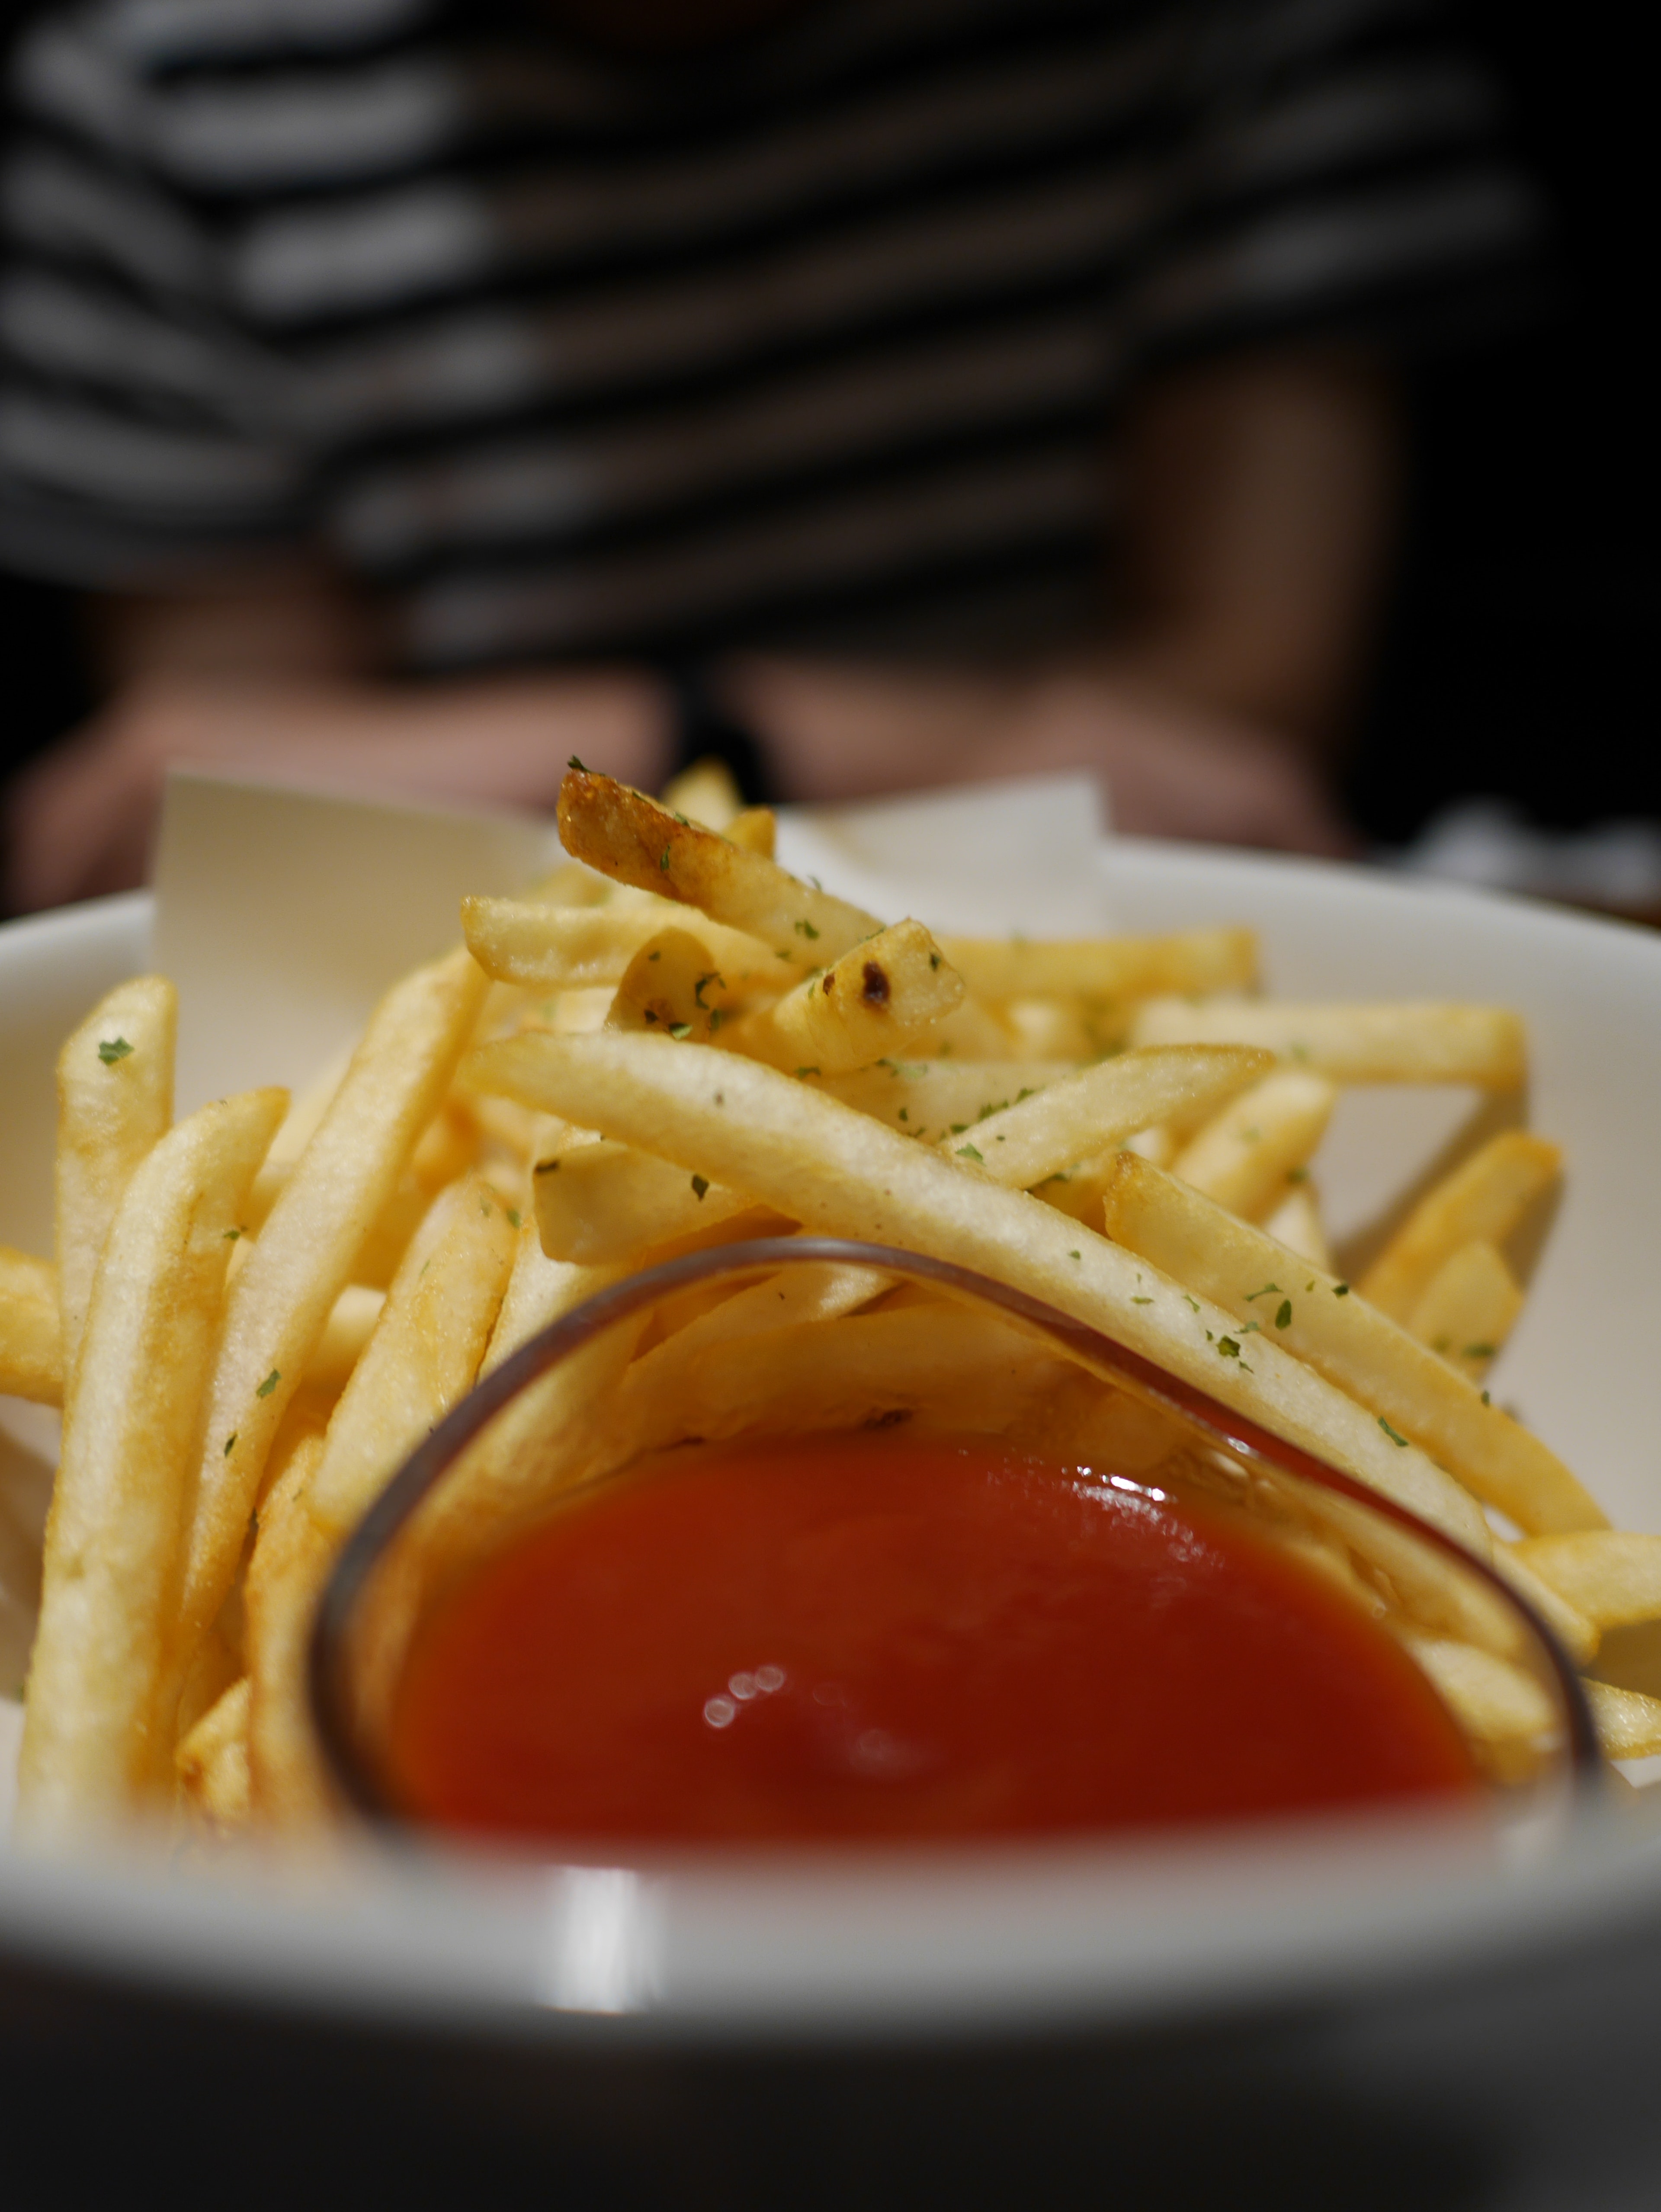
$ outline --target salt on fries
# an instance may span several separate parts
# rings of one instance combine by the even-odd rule
[[[777,866],[770,815],[743,811],[719,770],[698,769],[660,804],[573,764],[559,804],[569,865],[522,898],[465,901],[462,947],[389,991],[350,1062],[319,1073],[285,1113],[283,1093],[252,1091],[172,1124],[173,993],[161,978],[121,985],[70,1036],[60,1060],[56,1261],[0,1251],[0,1388],[65,1410],[22,1746],[21,1828],[36,1838],[149,1813],[219,1833],[252,1822],[314,1830],[333,1809],[304,1702],[304,1652],[318,1595],[340,1546],[417,1439],[519,1343],[622,1275],[680,1249],[797,1226],[894,1244],[975,1269],[1092,1324],[1489,1556],[1586,1664],[1604,1631],[1661,1618],[1661,1537],[1615,1533],[1567,1467],[1480,1387],[1523,1302],[1505,1247],[1560,1170],[1555,1147],[1518,1130],[1494,1138],[1425,1194],[1355,1284],[1332,1273],[1311,1165],[1342,1085],[1439,1081],[1512,1089],[1526,1069],[1522,1024],[1503,1008],[1283,1004],[1257,997],[1254,939],[1238,928],[1062,943],[935,937],[916,919],[888,925]],[[1012,1325],[864,1268],[817,1265],[691,1292],[603,1334],[513,1403],[432,1508],[433,1540],[458,1552],[586,1475],[688,1436],[924,1413],[995,1431],[1020,1414],[1063,1451],[1106,1402],[1102,1381]],[[1354,1508],[1335,1498],[1299,1541],[1318,1570],[1370,1594],[1500,1771],[1524,1771],[1552,1717],[1487,1613]],[[1595,1714],[1616,1756],[1661,1751],[1661,1700],[1592,1684]],[[1116,1448],[1134,1466],[1145,1411],[1116,1396]]]

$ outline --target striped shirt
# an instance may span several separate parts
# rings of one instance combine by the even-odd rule
[[[1337,339],[1417,348],[1507,313],[1537,252],[1538,209],[1498,149],[1493,88],[1413,0],[831,0],[715,51],[650,63],[599,55],[526,8],[411,0],[85,0],[47,12],[20,44],[11,72],[17,128],[2,201],[10,252],[0,299],[0,551],[18,567],[102,588],[157,588],[260,546],[319,542],[385,599],[408,667],[439,670],[597,654],[686,655],[743,641],[995,648],[1074,636],[1100,623],[1114,526],[1113,429],[1134,383],[1179,360],[1278,342]]]

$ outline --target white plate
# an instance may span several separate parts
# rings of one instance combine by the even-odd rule
[[[1661,1843],[1647,1819],[1598,1823],[1550,1865],[1494,1869],[1444,1832],[1399,1824],[1135,1849],[1013,1852],[941,1860],[661,1862],[617,1869],[364,1863],[326,1871],[245,1868],[210,1881],[118,1863],[50,1866],[0,1855],[0,1996],[9,1971],[115,1975],[131,1988],[183,1990],[326,2014],[592,2038],[605,2014],[630,2014],[649,2038],[700,2047],[763,2027],[790,2036],[1002,2033],[1014,2025],[1123,2027],[1319,1994],[1351,2002],[1428,1969],[1540,1956],[1543,1946],[1620,1937],[1661,1913]],[[1661,938],[1457,890],[1405,886],[1355,871],[1121,841],[1102,860],[1111,908],[1128,928],[1244,920],[1262,931],[1270,987],[1285,994],[1466,997],[1515,1004],[1529,1016],[1535,1046],[1531,1122],[1567,1145],[1570,1172],[1528,1311],[1497,1379],[1622,1522],[1661,1528],[1652,1350],[1661,1337],[1661,1187],[1651,1149],[1661,1080]],[[0,1237],[43,1249],[49,1233],[51,1062],[58,1039],[96,994],[145,958],[148,906],[129,898],[0,932]],[[1471,1107],[1470,1099],[1381,1091],[1346,1099],[1327,1193],[1341,1228],[1354,1231]]]

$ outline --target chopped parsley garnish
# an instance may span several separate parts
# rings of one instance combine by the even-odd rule
[[[1309,1171],[1306,1167],[1298,1166],[1287,1170],[1286,1179],[1287,1182],[1294,1184],[1303,1183],[1309,1179]]]
[[[655,963],[660,960],[661,956],[660,949],[654,949],[648,951],[648,963]]]
[[[1342,1297],[1349,1294],[1350,1285],[1347,1283],[1339,1283],[1334,1286],[1333,1293],[1335,1297]]]
[[[1220,1357],[1239,1358],[1241,1348],[1238,1340],[1231,1336],[1225,1336],[1217,1340],[1216,1348]]]
[[[672,848],[666,847],[663,851],[659,864],[660,872],[666,872],[670,866]]]
[[[1031,1087],[1023,1086],[1018,1092],[1014,1103],[1018,1104],[1028,1097],[1037,1094]]]
[[[532,1173],[538,1176],[551,1174],[559,1170],[561,1164],[559,1157],[554,1157],[535,1163]]]
[[[1381,1414],[1378,1417],[1378,1425],[1393,1443],[1401,1448],[1407,1448],[1409,1440],[1393,1428],[1385,1417]]]
[[[1247,1294],[1245,1303],[1251,1303],[1264,1296],[1274,1294],[1280,1295],[1280,1287],[1277,1283],[1270,1282],[1256,1292]]]
[[[930,965],[931,970],[937,970],[941,963],[941,957],[940,953],[934,952],[930,955]]]
[[[808,1065],[797,1067],[794,1072],[796,1078],[800,1079],[820,1075],[821,1070],[818,1065]]]
[[[570,769],[585,774],[588,772],[578,756],[574,753],[569,757],[568,766]]]
[[[1192,1310],[1197,1314],[1201,1310],[1199,1304],[1189,1293],[1182,1293]]]
[[[691,1024],[683,1022],[670,1025],[668,1034],[676,1040],[684,1040],[691,1035]]]
[[[983,1154],[972,1144],[957,1148],[955,1156],[970,1158],[978,1164],[983,1164]]]
[[[257,1389],[257,1396],[262,1399],[269,1396],[275,1389],[281,1378],[279,1370],[274,1368]]]
[[[106,1066],[113,1065],[131,1054],[134,1047],[124,1037],[118,1036],[113,1039],[100,1041],[97,1048],[100,1060]]]
[[[659,1018],[656,1010],[649,1006],[642,1009],[642,1018],[647,1024],[655,1025]]]
[[[518,1231],[521,1225],[521,1216],[518,1208],[506,1208],[506,1218],[513,1229]]]
[[[1130,1302],[1139,1305],[1150,1305],[1153,1301],[1150,1297],[1140,1295],[1133,1297]]]
[[[1462,1356],[1467,1358],[1491,1358],[1495,1355],[1496,1346],[1491,1343],[1479,1342],[1465,1346]]]
[[[724,983],[724,979],[719,971],[709,971],[698,978],[695,985],[694,993],[695,1003],[703,1009],[706,1003],[703,997],[704,991],[710,983]]]
[[[1485,1389],[1482,1393],[1482,1401],[1485,1407],[1491,1406],[1492,1401],[1490,1394],[1488,1390]]]
[[[1289,1326],[1293,1318],[1293,1308],[1290,1299],[1284,1299],[1275,1313],[1275,1325],[1278,1329],[1283,1329]]]
[[[796,920],[793,926],[795,933],[810,941],[817,940],[821,933],[812,922],[805,918]]]
[[[240,1227],[234,1226],[223,1232],[223,1241],[235,1242],[243,1235],[244,1231]]]
[[[713,1036],[722,1024],[724,1018],[723,1011],[719,1008],[709,1009],[708,1030],[709,1035]]]
[[[232,1432],[226,1441],[223,1449],[223,1456],[228,1457],[237,1441],[238,1432]]]
[[[1081,1251],[1076,1249],[1069,1249],[1068,1256],[1076,1261],[1081,1260]]]
[[[909,1109],[903,1105],[897,1110],[897,1119],[902,1121],[909,1121]]]
[[[697,1174],[693,1174],[691,1178],[691,1186],[697,1199],[702,1202],[709,1187],[709,1180]]]

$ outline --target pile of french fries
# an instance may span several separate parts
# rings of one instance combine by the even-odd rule
[[[1514,1582],[1584,1667],[1608,1629],[1661,1618],[1661,1536],[1615,1533],[1569,1468],[1483,1388],[1524,1297],[1506,1249],[1560,1173],[1556,1148],[1518,1127],[1491,1138],[1421,1198],[1357,1281],[1334,1275],[1318,1201],[1318,1148],[1343,1085],[1451,1083],[1515,1094],[1527,1066],[1523,1025],[1505,1009],[1435,1004],[1290,1005],[1257,996],[1254,939],[1244,928],[1060,943],[936,937],[915,919],[890,926],[776,864],[772,820],[705,768],[655,801],[573,763],[559,805],[569,864],[523,898],[465,900],[463,945],[388,992],[351,1057],[297,1094],[257,1090],[173,1120],[173,989],[154,975],[121,985],[90,1012],[60,1055],[55,1261],[0,1251],[0,1390],[64,1407],[63,1449],[46,1539],[20,1765],[19,1835],[44,1842],[144,1819],[219,1838],[253,1826],[314,1833],[338,1814],[307,1715],[304,1651],[318,1597],[344,1540],[408,1453],[486,1370],[602,1286],[675,1253],[795,1229],[874,1241],[961,1264],[1088,1322],[1455,1536]],[[433,1541],[465,1550],[580,1482],[683,1437],[904,1417],[994,1431],[1069,1402],[1054,1346],[870,1269],[818,1265],[691,1296],[593,1344],[517,1402],[435,1516]],[[1538,1681],[1447,1606],[1333,1527],[1318,1543],[1325,1568],[1389,1598],[1393,1624],[1498,1767],[1539,1746],[1554,1722]],[[1590,1683],[1605,1748],[1616,1758],[1661,1753],[1661,1699]]]

